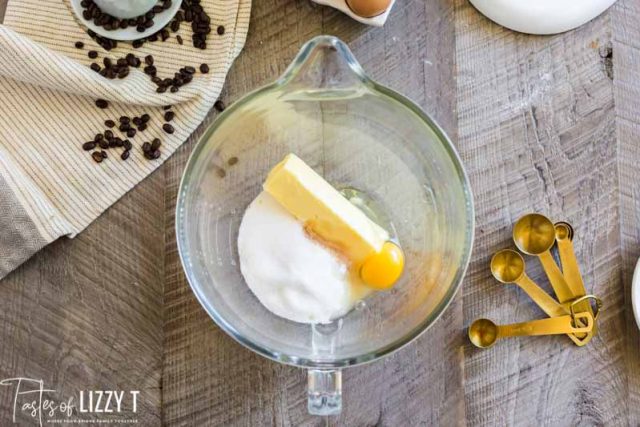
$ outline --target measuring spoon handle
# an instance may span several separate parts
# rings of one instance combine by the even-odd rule
[[[573,246],[573,243],[568,239],[558,239],[557,244],[563,271],[565,279],[572,293],[574,298],[584,296],[586,292]]]
[[[556,301],[525,274],[518,279],[517,284],[548,316],[553,317],[563,316],[569,314],[568,310]]]
[[[581,317],[586,317],[590,318],[586,327],[574,327],[572,323],[572,317],[568,315],[519,323],[498,326],[498,337],[526,336],[583,333],[589,332],[593,326],[593,318],[587,313],[580,313]]]
[[[560,303],[564,303],[573,299],[573,295],[561,271],[557,265],[549,250],[540,254],[539,258],[545,272],[553,288],[557,298]]]

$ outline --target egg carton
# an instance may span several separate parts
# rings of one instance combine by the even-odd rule
[[[384,25],[391,10],[396,0],[392,0],[389,5],[389,6],[385,12],[381,14],[371,18],[366,18],[359,16],[352,11],[346,3],[346,0],[311,0],[314,2],[323,5],[329,6],[339,10],[352,18],[357,21],[368,25],[380,27]]]

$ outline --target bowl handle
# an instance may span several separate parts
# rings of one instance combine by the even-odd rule
[[[341,370],[318,370],[310,369],[308,372],[308,412],[312,415],[318,415],[323,416],[340,414],[342,407],[342,374]]]

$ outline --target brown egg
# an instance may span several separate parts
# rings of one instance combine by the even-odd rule
[[[381,14],[385,12],[389,6],[392,0],[346,0],[347,4],[352,11],[359,16],[366,18],[374,17]]]

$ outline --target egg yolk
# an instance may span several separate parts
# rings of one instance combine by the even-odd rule
[[[360,271],[360,277],[366,285],[374,289],[381,290],[390,289],[400,277],[403,271],[404,265],[404,255],[400,247],[392,242],[388,241],[384,243],[381,251],[368,257],[362,265]]]

